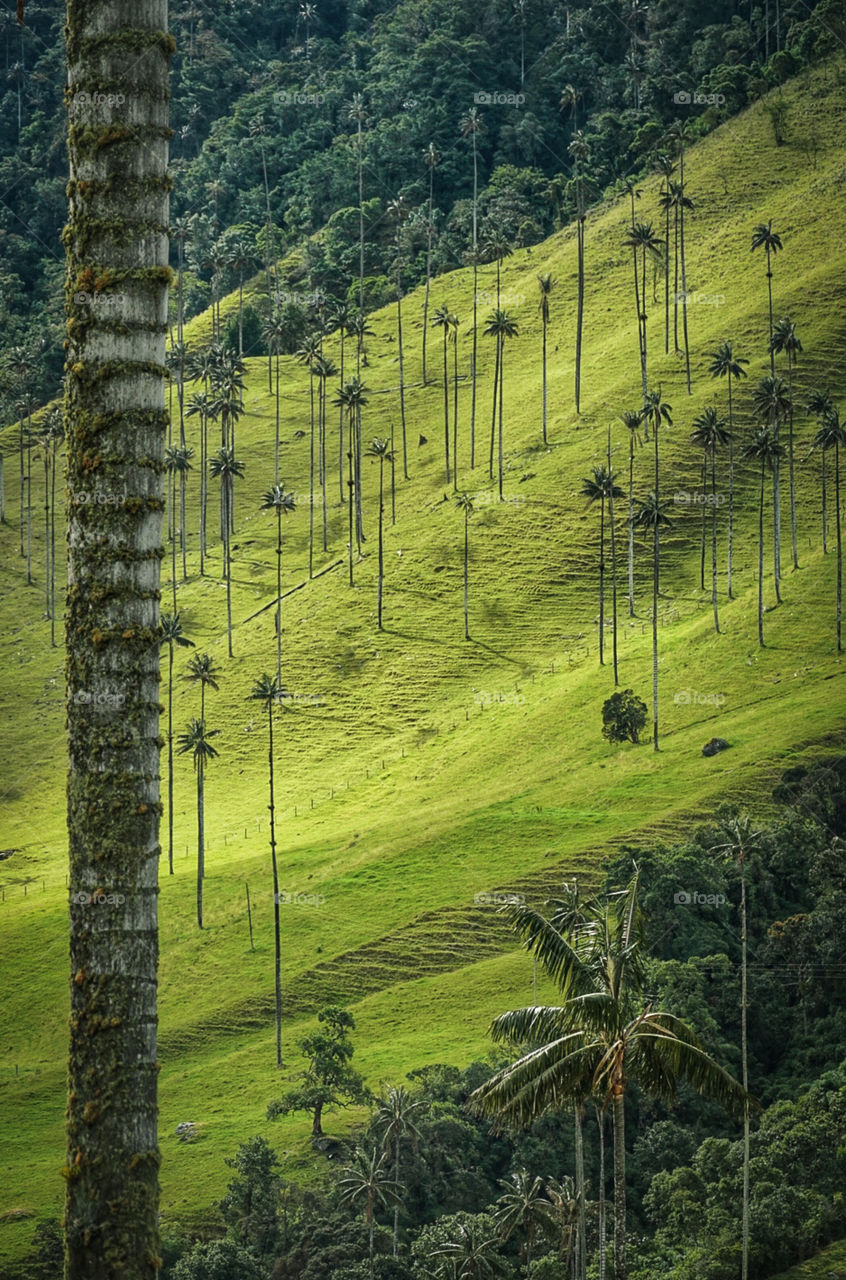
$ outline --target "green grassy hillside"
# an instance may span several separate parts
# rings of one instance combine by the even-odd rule
[[[471,527],[471,635],[462,629],[462,520],[444,480],[439,337],[431,336],[431,383],[421,386],[422,290],[405,300],[410,482],[396,481],[396,525],[386,527],[385,629],[376,631],[377,467],[366,462],[365,555],[350,589],[344,564],[346,528],[336,472],[330,469],[328,549],[315,555],[321,574],[308,582],[308,502],[286,521],[283,681],[298,697],[284,712],[278,737],[282,887],[326,900],[283,908],[286,1070],[273,1068],[272,902],[266,815],[266,726],[247,697],[255,677],[274,668],[275,521],[258,506],[273,477],[274,404],[263,360],[253,360],[237,440],[247,477],[237,485],[233,561],[234,661],[227,660],[220,545],[213,545],[206,578],[197,576],[197,475],[189,486],[189,580],[178,588],[184,630],[223,670],[220,693],[208,695],[207,722],[222,732],[207,780],[206,928],[199,933],[193,920],[194,776],[185,757],[176,762],[176,875],[162,874],[160,987],[162,1208],[166,1218],[187,1217],[221,1194],[227,1175],[223,1160],[247,1134],[265,1133],[303,1179],[313,1176],[305,1118],[266,1123],[265,1105],[300,1068],[293,1045],[326,1000],[347,1002],[357,1017],[357,1059],[371,1085],[432,1061],[464,1062],[487,1051],[490,1016],[531,994],[531,967],[480,895],[507,888],[539,900],[565,875],[596,876],[603,856],[618,845],[683,834],[726,795],[765,806],[770,784],[789,763],[816,756],[842,739],[843,665],[834,645],[834,555],[820,551],[819,458],[806,459],[813,424],[797,416],[800,571],[790,573],[789,536],[784,541],[784,604],[766,615],[767,648],[756,640],[756,473],[740,468],[734,601],[725,599],[723,527],[720,576],[722,634],[714,634],[709,595],[698,590],[698,513],[681,504],[665,541],[661,607],[661,750],[610,747],[600,736],[600,705],[613,689],[611,668],[597,665],[598,515],[579,495],[582,477],[602,459],[610,424],[616,467],[625,473],[629,446],[618,416],[641,396],[630,259],[623,242],[629,206],[617,203],[589,216],[582,417],[572,411],[576,246],[570,229],[505,261],[501,285],[521,332],[506,350],[506,501],[500,505],[486,471],[494,351],[480,338],[476,471],[468,470],[472,273],[464,270],[434,281],[431,302],[460,316],[460,484],[478,496]],[[772,218],[785,244],[774,265],[775,313],[794,317],[804,348],[796,370],[797,401],[826,383],[843,401],[846,261],[835,215],[846,165],[843,67],[826,67],[789,86],[792,140],[778,148],[760,105],[724,126],[689,153],[688,290],[721,299],[689,307],[693,396],[685,394],[683,362],[663,354],[663,307],[649,306],[650,381],[673,406],[674,425],[661,433],[664,491],[698,489],[700,458],[688,444],[692,419],[726,390],[708,376],[708,352],[726,337],[751,364],[738,398],[740,436],[750,425],[750,388],[768,370],[765,261],[748,250],[753,224]],[[7,434],[7,527],[0,528],[4,758],[0,921],[4,1035],[0,1041],[0,1096],[3,1102],[0,1211],[57,1212],[62,1192],[67,926],[62,657],[44,620],[41,468],[35,471],[35,583],[27,588],[18,548],[12,429]],[[371,317],[364,438],[400,432],[394,309]],[[620,592],[620,681],[649,699],[651,687],[650,548],[637,541],[635,619]],[[294,358],[282,360],[282,473],[287,489],[308,493],[308,380]],[[539,272],[555,275],[550,336],[550,446],[541,446]],[[0,1260],[18,1253],[33,1224],[16,1213],[0,1219]],[[198,713],[196,693],[180,682],[174,704],[177,725]],[[658,223],[657,179],[643,183],[639,214]],[[184,1119],[199,1123],[202,1141],[179,1144],[173,1130]],[[731,741],[730,752],[705,760],[700,748],[715,733]],[[637,493],[650,486],[651,449],[637,457]],[[187,327],[189,345],[208,335],[207,316]],[[251,892],[256,949],[250,949],[244,883]],[[479,289],[494,289],[494,267],[483,268]],[[332,416],[328,456],[337,456],[337,420]],[[685,690],[723,702],[683,701]],[[208,528],[218,527],[214,491]],[[341,1131],[354,1115],[329,1119]]]

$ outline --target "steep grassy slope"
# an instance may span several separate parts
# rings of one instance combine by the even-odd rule
[[[162,875],[161,1090],[164,1212],[183,1217],[217,1197],[227,1180],[223,1159],[249,1133],[266,1133],[303,1177],[313,1176],[303,1119],[267,1124],[264,1107],[300,1067],[293,1044],[328,998],[346,1001],[355,1011],[359,1063],[373,1086],[424,1063],[485,1053],[489,1017],[531,992],[531,969],[480,895],[508,887],[540,900],[564,875],[594,876],[610,848],[683,833],[723,795],[765,804],[769,785],[788,762],[818,754],[842,736],[843,666],[834,649],[834,556],[820,553],[819,459],[806,460],[812,424],[797,418],[801,570],[792,574],[786,536],[784,605],[766,615],[767,648],[755,641],[756,475],[741,468],[734,601],[725,600],[723,526],[720,577],[722,634],[713,633],[709,596],[698,588],[698,514],[683,504],[665,540],[661,608],[662,749],[609,747],[600,736],[600,708],[613,680],[597,661],[597,511],[585,512],[580,480],[603,456],[610,424],[616,467],[625,473],[629,446],[617,415],[638,403],[640,385],[624,204],[599,210],[588,219],[583,416],[572,410],[576,256],[570,230],[506,260],[501,284],[521,331],[506,351],[506,502],[499,506],[486,470],[493,365],[490,339],[480,339],[476,470],[468,469],[471,273],[463,270],[434,282],[432,301],[460,315],[460,484],[478,495],[471,527],[471,643],[462,639],[461,521],[444,480],[439,339],[431,339],[432,382],[420,385],[421,292],[405,300],[410,483],[397,478],[395,526],[386,527],[385,632],[376,631],[376,467],[366,463],[366,553],[349,588],[344,563],[346,528],[336,472],[330,469],[329,549],[315,554],[321,575],[307,582],[308,436],[308,376],[292,358],[282,361],[283,477],[302,501],[285,526],[284,681],[298,697],[283,714],[279,736],[282,885],[325,900],[283,908],[286,1071],[272,1068],[272,919],[266,810],[266,728],[248,694],[255,677],[274,668],[275,522],[257,507],[271,482],[275,407],[263,360],[253,361],[237,439],[247,478],[238,484],[233,559],[234,661],[227,660],[220,546],[213,545],[207,578],[197,576],[197,477],[189,493],[189,580],[178,591],[185,632],[222,668],[221,692],[208,695],[207,720],[222,733],[207,784],[206,930],[197,932],[193,912],[194,779],[187,760],[176,761],[176,876]],[[752,363],[739,401],[738,434],[749,428],[750,387],[767,370],[765,262],[748,251],[752,225],[772,217],[785,245],[773,268],[777,315],[792,314],[805,347],[796,374],[799,404],[810,387],[827,383],[842,399],[845,263],[834,212],[846,167],[842,68],[827,68],[788,88],[796,143],[779,148],[759,107],[708,138],[689,155],[688,288],[722,301],[690,306],[693,395],[687,398],[680,360],[663,354],[663,308],[650,306],[650,381],[674,407],[674,425],[661,433],[665,492],[697,490],[700,462],[688,443],[691,420],[726,389],[707,376],[708,352],[727,336]],[[0,847],[15,850],[0,866],[4,1037],[0,1043],[2,1209],[56,1210],[61,1194],[67,940],[61,653],[51,649],[44,617],[41,518],[35,520],[35,584],[25,587],[13,496],[2,538],[3,820]],[[376,313],[367,345],[365,438],[399,432],[394,312]],[[621,682],[648,698],[651,684],[649,547],[637,543],[636,617],[628,620],[621,588]],[[555,275],[550,336],[550,446],[540,445],[540,338],[536,274]],[[32,1223],[0,1219],[0,1260],[17,1252]],[[196,692],[178,681],[176,724],[198,712]],[[173,1128],[187,1118],[203,1126],[202,1142],[178,1144]],[[730,752],[705,761],[700,746],[716,732],[732,743]],[[643,184],[641,214],[658,222],[656,181]],[[651,483],[650,448],[637,460],[637,493]],[[252,896],[255,950],[249,946],[244,882]],[[189,326],[188,343],[200,341],[208,321]],[[820,143],[814,156],[799,144],[814,131]],[[494,268],[487,267],[478,287],[493,290]],[[328,456],[338,453],[334,409]],[[685,691],[724,701],[684,701]]]

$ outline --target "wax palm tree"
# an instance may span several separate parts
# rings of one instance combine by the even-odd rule
[[[666,505],[661,503],[655,491],[650,491],[646,500],[641,501],[634,517],[635,525],[645,530],[651,529],[653,538],[653,592],[652,615],[653,681],[653,750],[658,751],[658,604],[660,565],[660,528],[671,526],[672,521],[667,513]]]
[[[691,394],[691,383],[687,307],[685,232],[685,211],[694,207],[692,201],[687,197],[685,185],[685,161],[686,147],[693,141],[691,121],[687,120],[675,121],[666,135],[677,151],[679,166],[678,200],[679,230],[679,253],[681,269],[681,295],[686,378],[688,394]]]
[[[714,406],[709,406],[694,420],[690,443],[703,450],[703,476],[709,461],[711,474],[712,590],[712,603],[715,631],[720,632],[718,613],[717,594],[717,501],[716,478],[716,451],[730,442],[730,435],[727,429],[725,420],[719,417]],[[703,524],[703,566],[704,570],[704,522]],[[703,500],[703,522],[705,505]]]
[[[174,647],[194,647],[194,642],[187,638],[183,633],[179,615],[162,614],[160,620],[161,633],[160,646],[168,645],[168,717],[167,734],[168,756],[168,858],[169,874],[174,874],[173,857],[173,784],[174,780],[173,763],[173,677]]]
[[[464,575],[463,579],[464,589],[464,634],[465,640],[470,640],[469,625],[469,520],[474,510],[473,500],[467,492],[463,492],[455,496],[456,507],[464,513]]]
[[[806,404],[806,410],[817,419],[818,426],[823,427],[833,406],[830,392],[827,388],[813,391]],[[827,491],[826,452],[823,448],[821,452],[822,460],[821,476],[822,498],[822,539],[823,553],[827,554]]]
[[[838,409],[832,407],[826,415],[823,424],[814,439],[814,447],[823,450],[823,458],[829,449],[834,449],[835,505],[837,558],[836,575],[836,631],[837,653],[842,652],[842,536],[840,502],[840,449],[846,446],[846,433],[840,422]]]
[[[171,580],[173,607],[174,614],[177,614],[177,582],[176,578],[177,544],[176,525],[174,515],[176,492],[176,478],[179,477],[181,496],[181,515],[182,533],[184,534],[185,513],[184,506],[184,479],[191,466],[191,460],[194,451],[190,448],[183,449],[175,446],[165,448],[165,469],[170,478],[170,504],[172,528],[172,539]]]
[[[797,529],[794,468],[794,425],[793,402],[793,366],[795,358],[802,350],[802,345],[795,328],[795,323],[787,316],[775,325],[770,341],[773,353],[783,353],[787,355],[788,367],[788,440],[787,453],[789,473],[792,551],[793,568],[798,570]]]
[[[420,1136],[417,1119],[423,1108],[422,1100],[416,1098],[403,1086],[389,1086],[376,1103],[375,1126],[380,1135],[385,1151],[393,1156],[392,1169],[393,1179],[397,1186],[401,1186],[401,1154],[403,1142],[410,1140],[414,1143]],[[398,1255],[399,1203],[398,1197],[394,1205],[393,1238],[393,1256]]]
[[[511,908],[507,914],[563,993],[561,1006],[535,1006],[508,1012],[495,1019],[490,1030],[495,1040],[523,1047],[522,1055],[476,1090],[470,1099],[476,1110],[494,1117],[498,1126],[525,1126],[564,1101],[581,1096],[586,1082],[607,1101],[614,1124],[615,1280],[627,1280],[625,1150],[625,1100],[628,1087],[635,1080],[646,1093],[671,1102],[681,1081],[732,1110],[740,1110],[748,1095],[734,1079],[708,1056],[692,1030],[677,1016],[656,1009],[644,995],[645,961],[636,876],[625,890],[588,904],[587,921],[568,933],[530,908]]]
[[[478,165],[477,140],[484,127],[477,108],[473,107],[459,120],[462,137],[472,139],[473,172],[472,237],[471,251],[473,267],[473,338],[471,380],[470,460],[471,470],[475,465],[475,421],[478,329],[477,321],[479,244],[478,239]]]
[[[351,439],[354,447],[355,500],[356,536],[359,552],[362,543],[366,541],[363,523],[362,455],[363,439],[360,428],[360,413],[356,420],[356,431]],[[368,326],[365,315],[358,313],[350,321],[350,333],[356,337],[358,351],[362,352],[364,337],[373,334],[373,330]],[[366,363],[366,351],[363,360],[358,363]]]
[[[387,1207],[400,1197],[402,1188],[387,1172],[387,1153],[374,1150],[366,1152],[357,1147],[350,1165],[346,1166],[339,1181],[342,1191],[339,1204],[364,1205],[365,1219],[368,1229],[370,1280],[374,1278],[374,1250],[375,1212],[380,1207]]]
[[[334,381],[338,374],[338,369],[333,360],[325,355],[321,355],[315,363],[315,373],[318,380],[319,391],[318,400],[319,409],[318,416],[318,469],[321,492],[322,536],[322,546],[325,553],[328,547],[328,516],[326,446],[328,426],[327,404],[328,386],[330,380]]]
[[[452,422],[453,444],[452,455],[453,487],[456,491],[458,487],[458,339],[460,324],[459,317],[454,313],[450,313],[448,325],[449,329],[449,342],[452,346],[453,358],[453,411]]]
[[[367,118],[362,95],[356,91],[353,95],[347,111],[348,118],[356,123],[359,209],[359,310],[364,315],[364,246],[365,242],[364,223],[363,176],[363,125]],[[360,368],[361,346],[359,342],[358,351],[358,360]]]
[[[197,778],[197,818],[198,824],[197,869],[197,922],[199,928],[203,929],[203,888],[205,849],[204,789],[205,769],[208,763],[219,754],[209,739],[220,734],[220,730],[207,730],[203,721],[192,719],[189,723],[186,731],[177,738],[179,754],[191,753]]]
[[[507,1240],[518,1230],[522,1231],[524,1238],[524,1256],[526,1263],[526,1278],[530,1280],[533,1248],[538,1229],[551,1223],[552,1204],[545,1194],[543,1181],[538,1175],[530,1175],[524,1168],[511,1173],[508,1179],[500,1180],[499,1185],[505,1190],[498,1198],[494,1216],[500,1229],[502,1240]]]
[[[269,814],[269,831],[274,901],[274,950],[276,1057],[277,1068],[283,1064],[281,1032],[282,1008],[281,967],[281,940],[279,906],[279,889],[275,826],[274,777],[273,710],[285,695],[281,681],[264,673],[253,686],[248,698],[259,701],[267,712],[268,722]]]
[[[501,300],[501,269],[503,260],[507,257],[512,255],[513,251],[510,241],[504,233],[497,228],[488,230],[483,246],[483,253],[487,262],[496,262],[496,310],[500,310]]]
[[[542,437],[545,445],[547,441],[547,415],[548,405],[547,382],[547,336],[550,313],[550,296],[555,286],[556,282],[551,273],[545,273],[538,276],[539,295],[538,309],[541,315],[542,323]]]
[[[231,565],[231,512],[234,501],[234,479],[244,477],[244,464],[235,458],[234,449],[224,446],[210,459],[210,475],[220,481],[221,489],[221,531],[223,543],[223,572],[226,583],[228,654],[232,657]]]
[[[276,314],[265,320],[262,326],[262,336],[268,350],[269,355],[273,356],[275,361],[275,425],[274,448],[274,483],[279,484],[280,417],[280,369],[279,360],[286,344],[288,333],[287,327],[280,316]]]
[[[285,490],[283,485],[277,484],[264,493],[260,506],[260,510],[271,510],[275,512],[277,527],[276,552],[277,564],[277,605],[275,623],[277,646],[277,666],[276,681],[281,689],[282,684],[281,663],[282,623],[282,522],[283,516],[294,512],[296,508],[295,495],[291,492]]]
[[[368,403],[364,393],[367,389],[360,381],[358,377],[353,377],[344,384],[333,402],[336,406],[341,406],[348,416],[348,436],[350,448],[347,455],[349,462],[348,496],[349,518],[349,584],[353,585],[354,510],[357,506],[357,496],[358,480],[354,465],[355,450],[361,435],[361,408]]]
[[[443,387],[444,409],[445,451],[445,470],[447,484],[451,479],[450,457],[448,371],[447,348],[451,318],[451,315],[447,306],[443,305],[434,312],[431,323],[433,327],[441,329],[443,342]]]
[[[489,475],[493,478],[493,454],[497,420],[497,388],[498,390],[498,489],[500,501],[503,500],[503,413],[504,359],[505,342],[509,339],[519,336],[518,323],[510,317],[506,311],[497,310],[489,316],[483,334],[496,338],[497,349],[494,388],[494,411],[492,419],[492,425]]]
[[[709,367],[712,377],[726,377],[728,393],[729,473],[727,553],[727,594],[729,599],[733,599],[732,590],[733,522],[734,500],[734,433],[733,410],[733,381],[746,376],[744,366],[750,361],[734,356],[732,342],[724,341],[717,350],[711,353],[711,363]]]
[[[605,548],[605,516],[606,502],[611,500],[612,496],[623,497],[625,492],[615,484],[616,476],[605,464],[592,467],[592,475],[582,481],[581,495],[588,499],[588,507],[598,502],[600,506],[600,534],[599,593],[600,604],[599,619],[599,654],[600,664],[604,666],[604,618],[605,564],[604,554]]]
[[[309,371],[310,417],[309,482],[309,578],[313,578],[314,523],[315,462],[316,458],[315,445],[315,387],[316,367],[322,353],[322,336],[314,332],[305,338],[296,355],[299,362],[307,366]]]
[[[649,440],[649,428],[651,424],[653,431],[654,457],[654,490],[657,496],[659,492],[659,428],[662,423],[672,426],[672,406],[662,401],[661,396],[661,387],[656,390],[649,391],[645,398],[642,419],[645,426],[645,437]]]
[[[375,438],[367,450],[367,456],[378,459],[379,465],[379,510],[378,533],[378,578],[377,601],[377,628],[382,631],[382,605],[384,572],[383,533],[384,503],[383,499],[384,473],[384,465],[387,461],[393,467],[394,455],[391,450],[389,440],[381,438]]]
[[[772,230],[772,218],[766,223],[757,224],[752,233],[751,252],[763,247],[766,253],[769,315],[769,344],[771,377],[775,378],[775,352],[772,346],[773,331],[772,266],[772,260],[783,247],[780,236]]]
[[[403,467],[403,477],[408,480],[406,417],[405,412],[404,357],[402,318],[402,248],[401,237],[402,227],[409,214],[408,205],[402,196],[389,202],[386,213],[395,223],[395,257],[397,304],[397,329],[399,388]]]
[[[452,1263],[452,1274],[455,1280],[492,1280],[507,1272],[507,1264],[498,1251],[498,1243],[495,1237],[486,1237],[477,1224],[460,1222],[456,1226],[455,1237],[434,1251],[434,1255]]]
[[[209,393],[205,392],[195,393],[187,403],[186,410],[186,417],[198,415],[200,419],[200,514],[199,537],[199,575],[204,576],[206,548],[207,543],[206,520],[208,489],[207,482],[208,422],[214,415],[214,403]]]
[[[670,247],[670,213],[673,206],[670,198],[670,182],[676,167],[674,162],[669,154],[660,150],[655,157],[655,167],[662,179],[662,190],[659,195],[659,205],[664,213],[664,256],[663,254],[665,297],[665,354],[669,354],[669,291],[670,269],[669,257]]]
[[[761,423],[771,428],[774,443],[780,445],[780,427],[789,412],[790,404],[784,382],[779,377],[769,376],[761,380],[753,393],[753,401],[756,415]],[[777,603],[781,603],[780,583],[781,579],[781,531],[780,508],[780,459],[785,454],[783,448],[774,456],[773,485],[773,523],[774,531],[773,544],[774,577]]]
[[[432,247],[434,228],[434,205],[433,201],[435,168],[440,164],[441,157],[434,144],[430,142],[424,152],[424,162],[428,173],[429,185],[427,218],[426,225],[427,235],[425,288],[423,314],[422,351],[422,376],[424,387],[427,382],[427,338],[431,272]]]
[[[201,707],[200,721],[205,721],[205,696],[207,687],[219,691],[218,677],[219,673],[214,663],[214,659],[207,653],[193,655],[189,660],[185,674],[181,678],[191,684],[200,684]]]
[[[634,524],[633,520],[634,508],[633,483],[635,450],[641,443],[640,429],[643,410],[625,411],[620,417],[628,432],[629,450],[628,520],[628,609],[629,617],[634,617],[634,577],[633,573],[634,553]]]
[[[764,647],[763,618],[764,517],[764,502],[765,480],[767,471],[773,474],[778,462],[784,451],[782,446],[776,442],[772,427],[760,427],[755,432],[751,441],[742,448],[741,455],[744,459],[760,464],[759,524],[758,589],[758,637],[760,646]]]
[[[625,244],[633,250],[635,298],[637,313],[643,399],[646,405],[647,393],[647,325],[646,296],[646,272],[647,256],[658,253],[661,240],[655,235],[651,222],[636,222],[627,233]],[[639,253],[641,261],[641,284],[638,275],[638,257]]]
[[[758,847],[761,832],[753,830],[749,816],[736,814],[720,823],[719,835],[725,838],[725,842],[715,847],[716,851],[737,864],[741,885],[740,915],[741,919],[741,1052],[743,1089],[748,1092],[748,947],[746,863],[749,854]],[[744,1144],[743,1167],[741,1280],[748,1280],[750,1179],[750,1110],[748,1095],[744,1105]]]
[[[589,146],[582,131],[576,128],[568,148],[568,153],[572,161],[572,181],[575,198],[576,211],[578,274],[575,361],[575,404],[577,415],[580,411],[581,363],[584,307],[585,263],[585,236],[586,204],[583,171],[590,157]],[[573,110],[574,123],[577,96],[569,85],[562,96],[562,104],[567,93],[571,89],[569,97]]]

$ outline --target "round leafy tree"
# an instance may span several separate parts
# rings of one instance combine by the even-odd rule
[[[602,712],[603,726],[602,733],[610,742],[623,742],[629,740],[636,744],[639,742],[639,734],[646,722],[648,710],[644,701],[633,693],[631,689],[615,692],[603,705]]]

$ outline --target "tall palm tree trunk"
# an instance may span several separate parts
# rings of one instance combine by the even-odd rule
[[[377,628],[382,631],[382,608],[384,568],[383,545],[383,516],[384,512],[383,495],[383,473],[384,459],[380,456],[379,469],[379,517],[378,540],[378,582],[377,605]]]
[[[682,312],[687,392],[691,395],[691,380],[687,309],[686,270],[685,240],[684,201],[685,188],[684,169],[684,145],[682,144],[680,151],[680,202],[679,223],[682,305]]]
[[[320,384],[319,411],[319,472],[321,492],[322,534],[322,548],[325,553],[328,548],[328,519],[327,496],[326,461],[327,411],[327,391],[326,378],[323,377]]]
[[[355,497],[356,519],[356,537],[360,555],[361,542],[366,541],[363,526],[362,464],[362,442],[361,419],[361,408],[358,404],[356,408],[354,437],[355,441]]]
[[[274,484],[279,485],[280,438],[280,375],[278,341],[275,353],[275,426],[274,449]]]
[[[822,545],[824,554],[827,554],[827,478],[826,455],[824,450],[822,456]]]
[[[580,411],[581,377],[581,362],[584,308],[584,267],[585,215],[582,206],[581,190],[579,187],[577,233],[578,278],[575,367],[575,406],[577,415]]]
[[[452,455],[453,475],[453,487],[456,491],[458,487],[458,334],[456,329],[454,334],[453,355],[453,451]]]
[[[310,368],[310,447],[309,470],[309,579],[313,578],[314,534],[315,458],[315,416],[314,393],[314,371]]]
[[[600,505],[600,553],[599,576],[600,598],[599,625],[599,655],[600,665],[604,665],[604,582],[605,578],[604,547],[605,499],[603,495]]]
[[[282,685],[281,664],[282,634],[282,527],[282,512],[281,507],[277,505],[277,543],[276,547],[277,565],[277,600],[276,623],[277,655],[277,680],[281,690]]]
[[[270,840],[274,901],[274,932],[275,954],[274,959],[276,1055],[277,1067],[282,1067],[282,1047],[281,1034],[282,1012],[281,963],[281,945],[279,903],[278,868],[276,849],[275,822],[273,736],[272,702],[268,702],[269,750],[269,810]]]
[[[57,454],[57,447],[54,446],[51,475],[51,516],[50,539],[51,548],[50,559],[50,591],[51,605],[50,609],[51,631],[51,647],[56,647],[55,627],[56,619],[56,600],[55,577],[56,555],[56,475],[58,459]]]
[[[451,477],[450,460],[449,417],[448,372],[447,340],[448,336],[448,325],[445,321],[443,328],[443,374],[444,408],[445,448],[445,470],[447,484]]]
[[[634,440],[633,435],[630,439],[629,464],[628,515],[628,616],[634,617],[634,586],[633,571],[634,549],[634,525],[633,521],[634,509],[633,486],[634,456]]]
[[[173,802],[174,780],[173,741],[173,677],[174,643],[172,639],[168,646],[169,651],[168,668],[168,731],[167,735],[168,747],[168,860],[169,874],[174,874],[173,857]]]
[[[575,1191],[577,1203],[577,1214],[575,1252],[577,1277],[582,1280],[586,1273],[586,1226],[585,1203],[585,1183],[581,1104],[577,1101],[574,1105],[574,1148],[575,1170]]]
[[[203,929],[203,891],[204,869],[204,769],[202,757],[197,759],[197,803],[198,837],[197,878],[196,895],[198,928]]]
[[[609,497],[609,521],[611,556],[612,582],[612,651],[615,686],[618,682],[618,640],[617,617],[617,584],[616,561],[616,537],[614,517],[614,509],[613,478],[612,480]],[[610,464],[610,446],[609,449],[609,474],[611,473]]]
[[[596,1106],[596,1113],[599,1141],[598,1236],[598,1280],[606,1280],[606,1210],[605,1187],[605,1135],[604,1116],[601,1108]]]
[[[471,410],[470,433],[470,464],[471,470],[475,468],[475,427],[476,405],[477,359],[477,281],[478,273],[477,252],[474,246],[473,279],[473,337],[471,383]]]
[[[767,257],[768,306],[769,318],[769,345],[771,372],[771,376],[775,377],[775,352],[772,345],[773,329],[773,310],[772,281],[773,275],[771,267],[771,251],[769,242],[766,247]]]
[[[705,591],[706,536],[706,508],[705,497],[707,481],[707,454],[703,453],[701,477],[701,498],[700,505],[701,509],[700,530],[700,590]]]
[[[548,391],[547,384],[547,333],[548,325],[545,311],[542,320],[542,433],[543,443],[547,444]]]
[[[50,444],[48,439],[44,444],[44,508],[45,530],[45,609],[48,620],[51,614],[50,577]]]
[[[398,345],[400,409],[403,459],[403,478],[409,480],[407,454],[407,437],[405,403],[403,328],[402,327],[402,304],[400,259],[398,252],[397,259],[397,323]]]
[[[503,499],[503,453],[504,443],[503,420],[504,378],[504,350],[505,338],[503,333],[499,339],[500,350],[499,387],[498,443],[498,491],[500,503]]]
[[[344,406],[342,402],[339,411],[339,442],[338,465],[339,491],[339,502],[342,506],[345,500],[344,495]],[[345,341],[345,328],[343,323],[340,327],[340,355],[339,382],[340,386],[344,387]]]
[[[727,557],[727,595],[729,600],[733,599],[732,586],[733,530],[734,484],[734,454],[732,390],[731,371],[728,375],[729,425],[729,483],[728,506]]]
[[[68,1089],[64,1221],[66,1280],[153,1280],[158,1270],[157,1013],[159,811],[159,604],[164,444],[167,428],[164,388],[168,265],[168,40],[166,0],[136,5],[120,0],[80,0],[67,6],[69,205],[65,238],[69,331],[64,402],[67,430],[69,586],[66,609],[70,948]],[[106,272],[119,282],[106,325],[73,300],[88,271]],[[86,92],[103,83],[121,83],[132,128],[115,127]],[[140,502],[124,507],[73,501],[84,491],[115,492],[129,473]],[[99,720],[77,696],[83,690],[95,701],[118,690],[125,698],[120,715]],[[90,900],[97,889],[115,895],[114,903]],[[92,481],[92,452],[102,460]]]
[[[226,532],[223,545],[226,588],[228,655],[233,658],[232,639],[231,579],[230,535],[228,521],[230,498],[229,483],[224,479],[226,526]]]
[[[500,369],[501,342],[499,336],[497,336],[495,362],[493,394],[493,401],[490,446],[489,469],[489,477],[492,481],[494,475],[493,468],[494,451],[496,427],[497,396],[499,383]]]
[[[653,747],[654,751],[658,751],[658,606],[659,582],[659,527],[656,519],[653,535],[653,599],[652,622],[653,662]]]
[[[712,512],[712,601],[715,631],[720,632],[718,609],[717,586],[717,518],[716,461],[715,450],[711,450],[711,478]]]
[[[836,623],[837,653],[842,652],[842,637],[841,633],[842,621],[842,534],[840,500],[839,442],[835,440],[835,490],[836,522],[837,570],[836,595]]]
[[[742,849],[740,859],[741,881],[741,934],[742,954],[741,977],[742,987],[741,998],[742,1082],[744,1090],[748,1092],[748,1010],[747,987],[747,915],[745,867]],[[744,1104],[743,1175],[742,1210],[742,1263],[741,1280],[748,1280],[749,1234],[750,1158],[750,1116],[748,1097]]]
[[[763,586],[764,564],[764,496],[765,466],[762,461],[759,509],[759,537],[758,574],[758,637],[760,646],[764,647],[763,624]]]
[[[621,1086],[616,1085],[613,1099],[613,1151],[614,1173],[614,1280],[627,1280],[626,1196],[625,1173],[626,1166],[625,1153],[625,1124],[624,1097]]]
[[[427,343],[431,274],[432,241],[433,229],[432,223],[433,213],[433,196],[434,166],[430,166],[429,198],[428,205],[427,236],[426,267],[426,275],[423,314],[422,355],[422,379],[424,388],[427,382]]]
[[[790,502],[792,557],[794,571],[798,567],[797,528],[794,469],[794,424],[793,401],[793,384],[792,380],[793,370],[792,353],[788,348],[788,389],[789,399],[788,444],[789,492]]]
[[[470,640],[469,627],[469,510],[465,507],[464,536],[464,634],[465,640]]]

